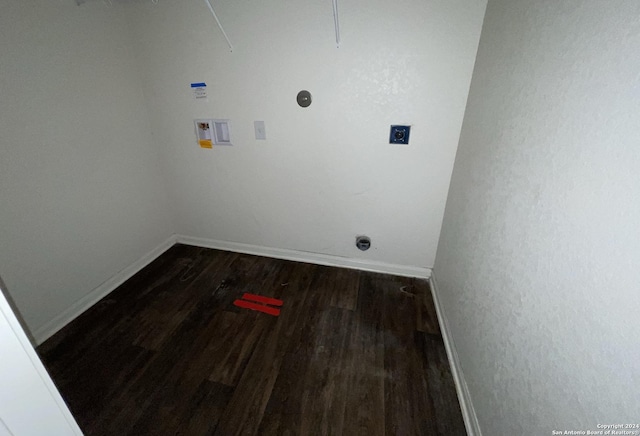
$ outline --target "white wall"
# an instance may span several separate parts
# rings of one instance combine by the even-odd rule
[[[432,267],[486,0],[399,0],[391,4],[383,0],[339,2],[343,45],[336,49],[331,2],[285,1],[212,1],[235,48],[231,54],[203,0],[176,2],[143,3],[126,6],[134,30],[156,141],[163,146],[167,174],[177,218],[177,233],[189,236],[420,267]],[[195,142],[193,118],[231,118],[233,147],[202,150]],[[388,145],[389,125],[399,123],[412,124],[411,143],[407,148]],[[188,84],[202,81],[209,85],[209,102],[194,101]],[[370,235],[374,247],[362,254],[353,244],[358,233]],[[304,88],[313,93],[313,104],[305,110],[296,105],[296,94]],[[254,140],[253,120],[265,120],[268,141]]]
[[[136,62],[132,52],[125,13],[120,7],[106,8],[100,1],[78,7],[73,0],[0,1],[0,166],[0,270],[22,315],[32,331],[38,331],[63,313],[98,286],[165,240],[173,232],[171,211],[161,177],[157,145],[149,139],[150,124],[144,103]]]
[[[487,435],[549,435],[554,430],[595,430],[598,424],[637,423],[640,406],[638,343],[640,300],[640,146],[640,3],[636,0],[561,0],[542,2],[523,0],[491,0],[488,6],[434,270],[444,308],[483,433]]]

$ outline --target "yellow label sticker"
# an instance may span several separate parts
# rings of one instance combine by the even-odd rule
[[[212,147],[212,140],[208,139],[202,139],[198,141],[201,148],[207,148],[211,149]]]

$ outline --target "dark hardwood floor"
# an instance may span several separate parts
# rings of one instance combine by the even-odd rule
[[[286,261],[181,245],[176,245],[37,349],[84,433],[90,435],[405,435],[466,435],[461,413],[427,282],[423,280]],[[279,317],[236,307],[232,302],[246,292],[282,299],[284,303]]]

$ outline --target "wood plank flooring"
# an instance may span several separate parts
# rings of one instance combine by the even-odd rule
[[[424,435],[466,435],[462,417],[427,281],[422,280],[266,258],[177,244],[38,348],[38,352],[85,434],[92,435]],[[235,307],[232,302],[246,292],[282,299],[284,303],[279,317]]]

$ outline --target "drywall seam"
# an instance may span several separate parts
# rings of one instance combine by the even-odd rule
[[[412,277],[429,278],[431,274],[431,269],[427,268],[401,265],[358,259],[287,249],[274,248],[248,244],[179,235],[178,234],[176,242],[184,244],[235,252],[263,256],[280,259],[323,265],[340,267],[368,271]]]
[[[447,319],[441,305],[438,295],[438,291],[437,283],[434,272],[432,270],[429,280],[433,299],[440,328],[451,369],[466,429],[469,436],[482,436],[478,420],[475,411],[459,360],[454,341],[449,328]]]
[[[42,343],[95,304],[145,267],[166,251],[176,243],[176,236],[174,234],[130,265],[108,279],[74,304],[53,319],[33,331],[33,336],[37,346]]]

